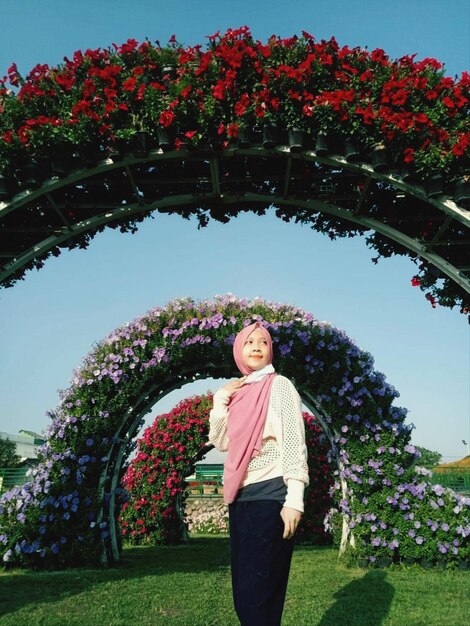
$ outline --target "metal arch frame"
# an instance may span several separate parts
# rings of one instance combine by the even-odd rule
[[[229,373],[226,366],[209,363],[203,366],[196,365],[192,368],[183,370],[171,380],[161,381],[153,385],[140,395],[133,406],[122,417],[121,424],[117,429],[113,438],[113,443],[110,449],[107,462],[100,476],[98,487],[98,498],[101,505],[97,518],[97,523],[106,522],[109,532],[109,540],[101,539],[101,554],[100,561],[104,565],[120,561],[120,550],[116,524],[116,490],[119,485],[124,461],[129,446],[136,435],[144,417],[151,409],[153,405],[174,390],[182,387],[183,385],[216,375],[227,377]],[[199,372],[203,369],[204,373]]]
[[[279,206],[297,207],[337,217],[377,232],[398,243],[435,266],[466,292],[470,294],[470,275],[466,275],[469,268],[459,269],[432,250],[433,242],[422,242],[377,219],[367,217],[320,199],[300,199],[288,194],[288,182],[292,160],[302,160],[353,172],[367,178],[385,182],[399,190],[427,203],[442,212],[446,217],[442,231],[455,219],[470,230],[470,211],[460,207],[448,197],[428,198],[423,188],[417,185],[410,185],[397,176],[375,172],[370,165],[363,163],[349,163],[340,154],[321,158],[313,151],[305,151],[299,154],[292,154],[287,146],[278,146],[272,150],[257,148],[244,149],[230,148],[221,153],[201,151],[190,152],[180,151],[165,152],[153,151],[145,158],[129,158],[119,162],[108,160],[102,162],[94,168],[77,170],[64,179],[48,179],[39,189],[18,194],[8,203],[0,203],[0,218],[44,196],[55,206],[50,194],[54,191],[97,175],[125,168],[134,192],[138,196],[130,166],[169,160],[180,161],[190,158],[208,162],[212,191],[170,196],[147,203],[143,198],[131,204],[110,209],[75,224],[69,223],[60,211],[56,209],[64,224],[58,233],[47,237],[16,257],[0,274],[0,284],[35,258],[64,243],[70,239],[113,221],[149,213],[157,209],[175,209],[186,206],[202,206],[215,200],[222,206],[242,205],[257,202]],[[287,161],[285,195],[252,193],[221,193],[218,163],[220,157],[229,158],[234,156],[285,157]]]

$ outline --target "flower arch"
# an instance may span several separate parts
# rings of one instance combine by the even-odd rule
[[[93,237],[107,226],[133,232],[144,218],[155,212],[176,212],[205,226],[210,218],[226,222],[246,209],[262,215],[273,204],[281,220],[293,219],[333,238],[365,234],[376,259],[396,254],[409,256],[418,266],[411,283],[423,289],[432,305],[459,306],[464,314],[470,310],[470,261],[466,244],[470,222],[470,76],[466,71],[457,80],[445,75],[443,65],[434,59],[415,60],[413,55],[393,60],[382,50],[340,47],[335,39],[317,41],[308,33],[288,38],[271,37],[266,43],[254,40],[247,26],[210,37],[206,50],[199,45],[184,47],[173,38],[167,46],[132,40],[109,49],[78,51],[57,68],[39,64],[24,78],[13,64],[0,85],[0,284],[10,286],[32,267],[40,268],[50,255],[58,256],[63,248],[87,247]]]
[[[188,532],[183,513],[188,493],[185,477],[194,473],[196,463],[214,446],[207,446],[209,426],[209,413],[212,406],[212,394],[184,399],[167,414],[159,415],[138,440],[136,454],[123,476],[123,485],[127,493],[127,498],[121,509],[119,519],[123,540],[133,545],[153,545],[163,543],[179,543],[189,541]],[[330,536],[325,532],[323,521],[331,505],[329,491],[333,481],[331,467],[327,460],[330,445],[312,413],[304,412],[310,483],[305,495],[305,512],[296,534],[297,540],[306,543],[324,544],[330,542]]]
[[[120,483],[122,467],[143,418],[155,401],[184,383],[209,376],[227,378],[236,375],[230,350],[235,333],[253,320],[263,320],[274,337],[276,368],[294,381],[306,406],[315,414],[331,445],[335,479],[333,490],[334,503],[327,520],[342,553],[350,549],[373,560],[383,554],[396,557],[402,549],[425,549],[431,558],[444,554],[451,561],[468,556],[470,547],[470,502],[441,487],[429,485],[415,469],[416,450],[409,443],[411,427],[405,424],[406,410],[392,404],[398,393],[373,366],[372,356],[358,348],[343,332],[293,306],[266,302],[257,298],[249,302],[229,295],[202,302],[179,298],[117,329],[94,348],[74,375],[71,386],[61,394],[61,401],[52,418],[47,441],[40,453],[41,462],[30,482],[3,495],[0,506],[0,542],[5,563],[59,566],[95,562],[108,563],[118,561],[121,553],[116,521],[121,493]],[[422,530],[416,537],[416,522]]]

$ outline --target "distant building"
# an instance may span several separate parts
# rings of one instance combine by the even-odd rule
[[[22,462],[28,463],[28,461],[32,461],[34,463],[37,459],[37,449],[46,441],[43,436],[31,431],[21,430],[16,435],[0,432],[0,439],[8,439],[16,444],[16,453],[20,458]]]

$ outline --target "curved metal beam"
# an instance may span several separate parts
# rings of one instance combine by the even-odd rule
[[[427,245],[378,220],[355,214],[348,210],[318,199],[302,200],[295,197],[284,197],[273,194],[247,193],[243,194],[216,194],[211,193],[186,194],[168,197],[143,206],[139,203],[116,208],[83,221],[62,230],[60,234],[48,237],[10,263],[7,269],[0,273],[0,283],[9,276],[35,258],[74,237],[83,234],[98,227],[125,217],[130,219],[135,215],[152,212],[157,209],[174,208],[199,205],[204,206],[204,201],[217,201],[222,205],[261,203],[302,208],[326,214],[346,220],[364,227],[368,230],[373,230],[395,241],[431,263],[470,294],[470,277],[437,254],[429,249]]]
[[[51,200],[53,192],[83,182],[92,177],[122,169],[126,170],[132,183],[131,166],[171,161],[175,162],[193,160],[207,162],[207,176],[213,191],[178,195],[148,202],[141,197],[134,203],[116,207],[74,224],[70,223],[57,211],[62,218],[63,226],[14,258],[0,273],[0,284],[36,258],[71,239],[110,222],[130,220],[138,214],[147,214],[156,209],[176,209],[186,206],[204,207],[204,203],[216,201],[221,207],[253,202],[301,208],[337,217],[381,234],[394,241],[435,266],[464,290],[470,294],[470,280],[466,266],[458,268],[431,249],[435,242],[426,242],[413,238],[379,219],[370,218],[324,200],[312,198],[307,200],[296,198],[295,193],[289,192],[288,175],[292,162],[296,160],[315,162],[328,167],[349,171],[370,180],[381,181],[432,206],[446,216],[444,228],[454,219],[470,230],[470,211],[456,205],[453,200],[445,196],[428,198],[422,186],[409,184],[396,175],[375,172],[368,163],[349,163],[340,155],[320,157],[313,151],[305,151],[299,154],[291,154],[287,146],[279,146],[272,150],[254,147],[249,149],[230,148],[220,153],[211,153],[175,151],[170,152],[152,151],[147,158],[128,158],[120,162],[114,162],[109,159],[103,161],[93,168],[76,170],[65,179],[49,179],[39,189],[18,194],[8,203],[0,203],[0,221],[9,214],[45,197]],[[284,188],[286,195],[252,193],[234,194],[221,192],[219,169],[219,159],[230,159],[237,156],[287,159],[287,171]]]

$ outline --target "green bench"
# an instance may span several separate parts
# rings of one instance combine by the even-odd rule
[[[196,465],[195,475],[186,478],[186,480],[189,484],[189,489],[190,495],[197,495],[201,497],[219,497],[223,492],[223,464],[200,464],[202,465]]]

